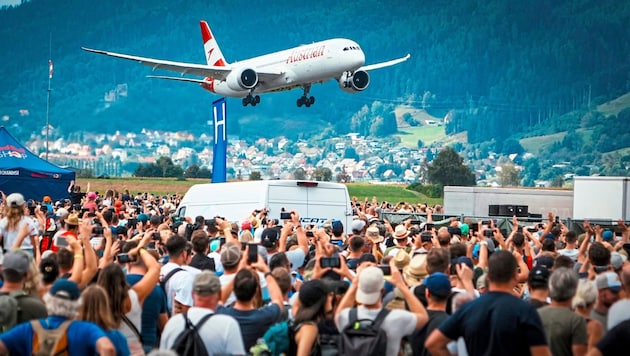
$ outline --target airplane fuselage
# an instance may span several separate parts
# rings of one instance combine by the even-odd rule
[[[305,85],[324,82],[337,77],[348,71],[352,72],[365,64],[365,56],[359,45],[354,41],[346,39],[330,39],[277,52],[233,63],[230,64],[236,72],[249,68],[282,72],[284,74],[271,80],[261,82],[252,90],[235,90],[229,87],[225,81],[208,78],[209,83],[201,86],[217,94],[232,97],[244,97],[252,93],[263,93],[290,90]]]

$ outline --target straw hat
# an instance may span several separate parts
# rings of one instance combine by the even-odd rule
[[[78,214],[71,214],[63,221],[68,225],[72,225],[77,226],[80,224],[80,220],[78,216]]]
[[[397,239],[402,239],[407,237],[409,233],[408,232],[404,225],[400,224],[396,226],[394,233],[394,238]]]
[[[403,271],[403,274],[408,285],[412,286],[420,284],[424,278],[428,275],[426,263],[427,258],[427,254],[416,254],[411,260],[407,266]]]
[[[404,268],[408,265],[409,265],[411,259],[409,255],[404,249],[400,248],[393,258],[393,260],[396,266],[399,270],[404,270]]]
[[[370,226],[366,231],[366,237],[374,243],[381,243],[384,239],[384,237],[380,235],[380,233],[379,229],[375,226]]]

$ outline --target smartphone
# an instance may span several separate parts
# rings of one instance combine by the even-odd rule
[[[560,223],[560,219],[559,216],[555,216],[555,223],[558,224]]]
[[[320,266],[323,268],[339,268],[340,266],[340,259],[337,255],[332,257],[322,257],[320,260]]]
[[[430,231],[434,228],[434,224],[432,223],[426,223],[424,227],[425,232],[426,231]]]
[[[67,247],[68,245],[66,237],[58,236],[55,241],[55,245],[58,247]]]
[[[309,230],[310,231],[306,231],[306,237],[314,237],[314,236],[313,232]]]
[[[391,269],[389,265],[378,265],[377,267],[382,270],[383,274],[386,276],[390,276],[391,274]]]
[[[161,236],[160,231],[156,231],[154,232],[153,232],[152,236],[152,240],[155,241],[159,241],[161,240]]]
[[[527,230],[528,232],[533,233],[538,231],[539,230],[535,227],[528,227]]]
[[[248,264],[256,263],[258,260],[258,244],[254,243],[249,243],[248,246],[249,246],[248,253]]]
[[[280,215],[280,219],[283,220],[290,220],[291,218],[291,213],[289,212],[281,212]]]
[[[419,225],[423,222],[420,220],[410,220],[410,224],[413,225]]]
[[[134,262],[137,260],[133,258],[132,258],[127,254],[129,253],[122,253],[117,255],[117,259],[118,263],[127,263]]]
[[[489,237],[493,237],[494,235],[494,231],[490,229],[488,229],[484,231],[484,236]]]
[[[432,240],[433,235],[432,234],[427,232],[423,232],[421,235],[421,242],[431,242]]]

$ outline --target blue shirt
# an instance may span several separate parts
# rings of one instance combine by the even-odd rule
[[[105,331],[106,336],[107,336],[114,346],[116,350],[116,356],[130,356],[130,351],[128,345],[127,339],[125,337],[120,331],[116,330]]]
[[[281,311],[280,307],[275,303],[261,308],[245,311],[240,310],[230,307],[218,306],[216,312],[218,314],[223,314],[233,316],[240,326],[245,350],[249,350],[254,345],[255,345],[258,338],[261,338],[270,326],[278,321]]]
[[[96,342],[101,338],[106,336],[103,330],[95,324],[90,322],[74,320],[67,329],[68,351],[69,355],[92,355],[96,354]],[[21,324],[0,335],[0,341],[2,341],[11,355],[32,355],[33,330],[30,321]],[[59,316],[51,316],[45,319],[38,319],[45,329],[54,329],[67,319]]]
[[[145,346],[155,347],[159,347],[158,338],[157,321],[160,314],[167,314],[167,301],[166,296],[160,286],[156,285],[148,296],[147,296],[142,305],[141,334]],[[126,279],[130,286],[134,285],[142,279],[143,275],[137,274],[127,274]]]

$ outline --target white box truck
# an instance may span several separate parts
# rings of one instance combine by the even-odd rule
[[[189,188],[179,205],[176,215],[182,217],[191,217],[202,216],[207,219],[219,216],[224,217],[228,220],[241,222],[249,217],[254,210],[266,208],[268,212],[268,218],[274,218],[280,220],[280,214],[283,209],[288,212],[294,210],[299,213],[302,223],[313,223],[320,224],[330,219],[341,220],[346,229],[352,219],[352,211],[347,186],[338,183],[288,180],[264,180],[207,184],[198,184]]]
[[[615,222],[620,219],[627,221],[630,219],[630,177],[613,177],[591,176],[576,176],[573,178],[574,182],[573,219],[600,220],[611,221]]]
[[[444,189],[444,209],[446,214],[451,215],[482,216],[489,216],[489,205],[519,205],[528,207],[528,213],[541,214],[545,219],[549,211],[563,219],[573,217],[573,192],[569,190],[533,188],[509,188],[475,187],[446,186]]]

